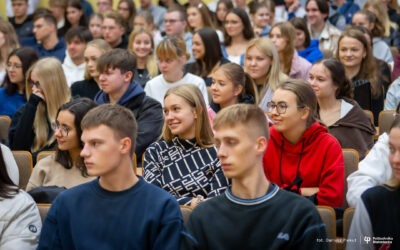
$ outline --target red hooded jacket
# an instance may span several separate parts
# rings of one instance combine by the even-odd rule
[[[343,202],[344,182],[344,161],[341,147],[337,140],[331,135],[327,133],[327,129],[315,121],[304,133],[298,142],[294,145],[285,139],[282,134],[271,127],[270,132],[271,136],[263,160],[264,169],[267,179],[277,184],[281,187],[291,185],[297,176],[297,171],[302,180],[301,187],[319,187],[316,197],[319,205],[325,205],[333,207],[341,207]]]

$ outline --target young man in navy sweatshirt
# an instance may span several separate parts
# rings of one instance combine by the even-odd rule
[[[134,113],[138,126],[138,133],[135,151],[138,159],[141,159],[143,154],[148,146],[159,138],[164,121],[162,107],[160,103],[152,98],[146,95],[140,84],[134,80],[134,73],[136,70],[136,56],[130,52],[122,49],[114,49],[100,56],[97,62],[97,70],[100,74],[99,78],[99,82],[101,89],[95,97],[96,104],[115,103],[123,106],[129,109]]]
[[[327,249],[325,226],[322,222],[318,212],[311,202],[302,197],[284,190],[280,190],[278,186],[268,181],[265,176],[263,169],[263,156],[268,143],[269,133],[267,122],[263,111],[254,105],[246,104],[236,104],[223,109],[218,113],[213,122],[218,153],[225,176],[232,180],[232,186],[223,194],[198,205],[191,214],[186,227],[185,237],[182,241],[181,249],[308,249]]]
[[[133,169],[132,157],[135,146],[137,127],[135,119],[131,111],[121,106],[113,104],[105,104],[93,109],[85,115],[81,125],[83,148],[80,154],[84,161],[88,175],[100,177],[88,183],[66,190],[57,197],[47,215],[42,230],[38,249],[179,249],[180,235],[182,228],[182,218],[178,204],[174,197],[165,191],[151,184],[146,183],[142,178],[135,175]]]

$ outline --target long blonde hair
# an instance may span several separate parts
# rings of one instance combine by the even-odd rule
[[[145,34],[149,36],[151,42],[151,46],[152,50],[148,56],[147,55],[146,63],[146,67],[149,76],[154,77],[158,75],[158,67],[157,63],[155,59],[154,50],[154,42],[152,32],[146,29],[142,28],[138,28],[138,29],[133,30],[129,36],[128,50],[134,53],[133,48],[133,43],[135,39],[136,36],[140,34]]]
[[[270,39],[266,38],[255,38],[248,43],[246,50],[246,55],[250,49],[255,46],[259,50],[266,56],[268,56],[271,60],[271,65],[266,77],[266,81],[265,81],[261,90],[259,94],[260,99],[262,99],[268,88],[268,85],[274,92],[278,87],[279,83],[283,82],[284,80],[288,79],[288,76],[281,72],[279,57],[278,53],[274,45]],[[246,67],[246,60],[245,65]]]
[[[296,37],[296,32],[294,26],[289,22],[279,22],[281,23],[277,23],[272,26],[271,31],[275,28],[279,28],[281,35],[286,41],[286,46],[282,52],[280,52],[283,56],[279,58],[285,59],[281,62],[282,68],[282,72],[288,75],[289,75],[292,63],[292,61],[295,49],[295,44],[294,44]]]
[[[101,55],[99,55],[99,57],[112,49],[111,47],[105,40],[101,39],[96,39],[87,43],[86,48],[86,49],[90,46],[96,48],[101,51]],[[91,80],[92,78],[90,74],[87,69],[87,65],[85,68],[84,79],[87,80]]]
[[[70,90],[67,84],[60,60],[50,57],[48,58],[44,58],[38,61],[30,67],[27,74],[26,87],[26,96],[28,100],[32,92],[32,88],[30,84],[32,72],[35,72],[39,80],[40,86],[46,99],[45,102],[40,102],[38,105],[34,120],[33,129],[35,133],[34,143],[31,147],[32,152],[36,152],[45,146],[51,145],[54,141],[54,135],[50,138],[48,138],[49,130],[48,122],[53,123],[55,122],[58,110],[61,105],[69,101],[71,97]]]
[[[200,147],[205,148],[214,146],[213,132],[212,131],[207,113],[207,108],[202,94],[198,87],[190,84],[183,84],[171,88],[165,93],[164,100],[168,96],[172,94],[182,97],[191,107],[195,109],[195,112],[197,116],[195,124],[195,134],[196,142]],[[167,141],[171,141],[176,135],[173,135],[166,122],[164,122],[163,130],[162,135],[163,139]]]
[[[385,29],[385,37],[391,36],[390,35],[390,30],[391,26],[392,28],[397,30],[398,28],[397,24],[394,23],[390,21],[387,11],[387,7],[379,0],[368,0],[365,4],[363,9],[367,9],[370,7],[372,7],[374,11],[373,12],[378,20],[382,23]]]

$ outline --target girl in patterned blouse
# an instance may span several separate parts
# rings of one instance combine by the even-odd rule
[[[165,121],[162,135],[162,139],[152,144],[147,148],[144,159],[144,179],[148,182],[158,186],[169,192],[175,196],[180,205],[185,205],[194,207],[202,200],[216,196],[222,193],[228,187],[228,181],[224,176],[221,167],[220,161],[217,156],[217,151],[213,141],[213,135],[207,115],[205,102],[199,89],[193,85],[184,84],[172,88],[168,90],[164,98],[164,107]]]

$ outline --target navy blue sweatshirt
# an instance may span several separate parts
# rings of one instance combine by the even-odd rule
[[[182,218],[179,206],[174,197],[163,190],[146,182],[141,178],[134,186],[126,190],[118,192],[107,191],[100,186],[98,179],[67,190],[60,194],[56,199],[48,213],[44,222],[38,249],[167,249],[178,249],[180,236],[183,226]]]

